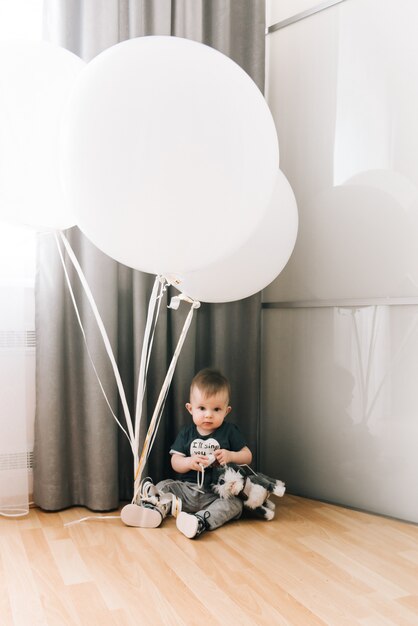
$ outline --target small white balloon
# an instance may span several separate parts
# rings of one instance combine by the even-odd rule
[[[65,187],[77,217],[77,223],[87,237],[106,254],[131,267],[156,274],[197,269],[223,257],[243,243],[263,217],[273,188],[279,159],[277,136],[272,116],[263,95],[248,75],[233,61],[211,47],[189,40],[176,37],[151,36],[128,40],[111,47],[93,59],[80,76],[72,96],[65,123],[62,153],[62,170]]]
[[[61,118],[76,78],[85,64],[79,57],[64,49],[44,41],[24,42],[0,43],[0,217],[38,228],[64,229],[74,225],[75,221],[69,209],[60,179],[59,164],[59,134],[61,126]]]
[[[278,276],[288,261],[295,245],[298,228],[298,215],[296,201],[291,187],[284,174],[278,170],[276,184],[267,210],[257,227],[243,245],[228,256],[203,269],[181,275],[168,275],[170,282],[189,297],[204,302],[225,302],[237,300],[253,295],[264,288]]]

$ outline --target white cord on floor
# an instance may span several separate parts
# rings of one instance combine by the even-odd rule
[[[93,519],[103,521],[101,520],[116,519],[120,519],[121,515],[116,515],[118,516],[87,516],[64,524],[65,527],[77,524],[84,521]]]

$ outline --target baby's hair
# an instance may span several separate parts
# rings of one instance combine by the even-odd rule
[[[212,396],[222,391],[226,391],[228,395],[228,403],[230,398],[231,392],[230,384],[228,380],[218,369],[206,368],[198,372],[194,377],[191,383],[190,394],[195,386],[206,396]]]

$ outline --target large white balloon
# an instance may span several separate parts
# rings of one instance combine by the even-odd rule
[[[80,76],[72,96],[65,125],[62,155],[62,170],[65,187],[77,217],[77,223],[90,240],[107,254],[128,266],[153,273],[187,271],[202,267],[224,257],[243,243],[263,218],[274,185],[279,159],[277,137],[273,119],[263,96],[253,81],[236,63],[216,50],[200,43],[176,37],[153,36],[128,40],[106,50],[90,62]]]
[[[48,43],[40,42],[2,42],[0,46],[0,217],[40,228],[66,228],[74,225],[75,221],[67,204],[67,200],[62,187],[59,171],[59,136],[62,115],[75,79],[85,64],[79,57],[64,49]]]
[[[195,299],[207,302],[225,302],[237,300],[250,296],[267,286],[282,270],[290,257],[296,241],[298,226],[298,215],[296,201],[291,187],[284,174],[279,170],[274,190],[268,208],[257,227],[243,245],[225,258],[201,270],[180,275],[169,275],[168,279],[182,292]]]

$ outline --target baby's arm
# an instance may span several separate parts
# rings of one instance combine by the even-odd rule
[[[252,460],[252,454],[249,448],[245,446],[239,451],[232,451],[224,449],[219,449],[214,451],[214,454],[217,460],[220,464],[231,463],[231,462],[239,464],[250,464]]]
[[[171,457],[171,464],[173,469],[178,473],[182,474],[192,470],[197,471],[201,471],[201,464],[205,467],[210,463],[208,457],[197,455],[189,456],[187,457],[180,454],[173,453]]]

